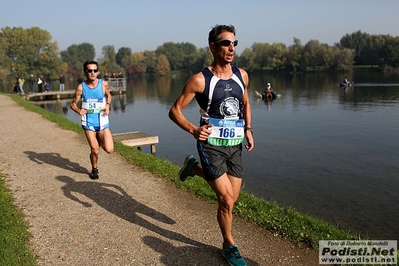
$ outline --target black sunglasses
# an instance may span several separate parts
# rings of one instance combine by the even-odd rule
[[[93,73],[91,72],[97,73],[98,71],[98,69],[86,69],[87,74],[88,73]]]
[[[230,41],[232,40],[223,39],[225,40],[219,40],[214,42],[216,45],[216,43],[220,43],[223,46],[228,46],[233,45],[235,48],[238,44],[238,40]]]

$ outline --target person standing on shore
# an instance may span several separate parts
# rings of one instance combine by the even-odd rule
[[[223,239],[222,252],[223,257],[228,261],[229,265],[247,265],[240,253],[232,235],[233,207],[239,196],[242,183],[242,143],[245,137],[247,143],[245,147],[250,152],[254,147],[251,125],[251,109],[247,90],[249,79],[247,72],[232,65],[236,47],[238,43],[235,37],[236,32],[233,25],[216,25],[209,33],[208,39],[209,47],[214,59],[212,64],[190,78],[184,87],[182,92],[178,97],[169,112],[169,118],[181,128],[193,135],[197,142],[197,148],[201,164],[191,155],[187,156],[179,173],[180,180],[184,181],[190,176],[198,175],[206,180],[216,194],[218,201],[217,218]],[[201,117],[199,126],[193,124],[183,115],[183,110],[195,97],[199,105]]]
[[[25,82],[25,78],[24,80],[22,77],[18,76],[17,80],[19,89],[19,92],[22,96],[24,93],[23,86]]]
[[[43,92],[43,81],[39,75],[37,78],[38,90],[39,92]]]
[[[81,116],[81,121],[86,137],[91,149],[90,158],[92,170],[89,176],[92,179],[98,179],[99,177],[98,164],[97,166],[100,147],[108,153],[112,153],[114,149],[114,145],[112,135],[109,127],[110,125],[109,121],[110,105],[112,97],[109,90],[108,82],[97,78],[98,72],[98,62],[90,60],[85,62],[83,68],[87,80],[79,84],[76,89],[74,98],[70,106],[71,109]],[[82,97],[82,108],[78,108],[78,103]]]
[[[65,79],[64,75],[60,75],[60,76],[59,80],[60,84],[59,90],[62,91],[66,90],[65,89]]]
[[[34,89],[35,79],[33,74],[31,74],[29,80],[29,93],[34,93]]]

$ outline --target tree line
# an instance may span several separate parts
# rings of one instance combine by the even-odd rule
[[[304,46],[298,38],[293,38],[293,44],[288,46],[282,43],[254,43],[250,48],[246,48],[240,55],[236,55],[234,63],[250,72],[267,70],[280,71],[300,72],[321,70],[326,71],[344,72],[352,70],[353,65],[369,65],[378,67],[383,71],[397,71],[399,67],[399,38],[388,35],[372,35],[358,31],[344,36],[332,46],[321,43],[317,40],[310,40]],[[56,78],[61,74],[72,77],[83,75],[82,66],[86,60],[94,60],[96,53],[94,46],[89,43],[73,44],[63,51],[59,51],[57,42],[51,42],[52,37],[48,31],[35,27],[26,29],[5,27],[0,30],[0,80],[5,80],[21,76],[27,76],[31,74],[49,79]],[[98,58],[100,73],[110,75],[115,72],[121,72],[128,76],[153,75],[161,76],[170,74],[171,71],[182,71],[193,73],[198,71],[212,62],[212,56],[208,47],[198,48],[193,44],[187,42],[183,43],[166,42],[153,51],[132,52],[129,47],[121,47],[117,52],[113,45],[107,45],[102,48],[102,56]]]

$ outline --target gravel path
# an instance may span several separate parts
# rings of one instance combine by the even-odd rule
[[[0,95],[0,105],[2,112],[0,119],[0,170],[4,175],[18,205],[23,209],[27,221],[34,236],[32,242],[40,265],[170,265],[227,265],[219,253],[222,241],[216,218],[216,205],[209,204],[175,188],[169,181],[158,178],[151,174],[127,163],[116,153],[109,155],[102,151],[99,157],[100,179],[95,181],[88,178],[88,172],[91,167],[89,161],[89,148],[84,135],[65,130],[43,118],[39,114],[25,110],[6,95]],[[297,247],[290,242],[263,229],[247,223],[241,219],[234,218],[234,235],[242,254],[249,265],[318,265],[318,255],[316,251]]]

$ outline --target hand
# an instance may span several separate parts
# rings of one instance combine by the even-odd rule
[[[196,128],[193,134],[194,138],[198,140],[203,141],[207,140],[207,139],[212,132],[209,128],[210,128],[214,125],[210,124],[209,124]]]
[[[254,147],[253,133],[250,131],[246,131],[245,136],[247,141],[247,145],[246,143],[245,148],[246,148],[248,152],[252,150]]]
[[[104,114],[108,115],[110,112],[110,105],[108,104],[106,104],[102,110],[104,110]]]
[[[85,115],[87,112],[87,110],[85,109],[79,109],[78,114],[81,116]]]

